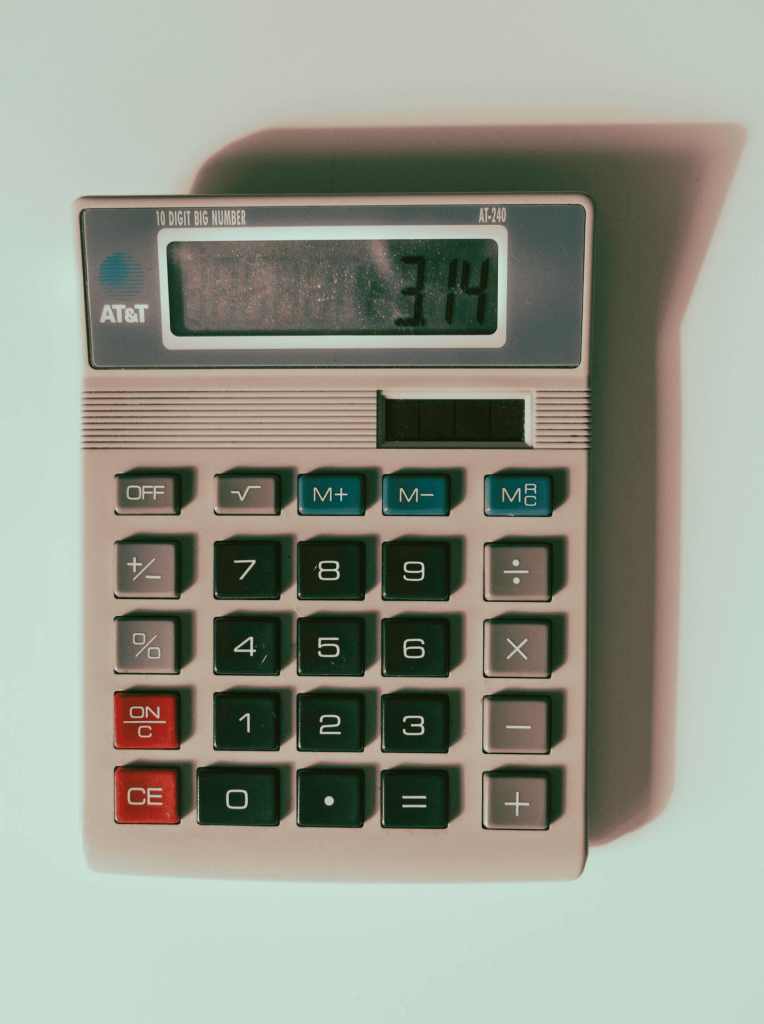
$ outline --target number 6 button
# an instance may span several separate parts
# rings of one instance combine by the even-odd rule
[[[447,676],[449,672],[449,624],[447,620],[431,618],[423,619],[402,618],[382,620],[382,671],[384,676]]]

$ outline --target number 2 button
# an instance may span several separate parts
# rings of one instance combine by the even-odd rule
[[[215,619],[214,670],[216,674],[249,675],[278,675],[280,667],[279,640],[279,620],[275,618],[233,616]]]

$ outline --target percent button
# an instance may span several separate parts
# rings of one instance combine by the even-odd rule
[[[150,674],[174,674],[178,672],[179,627],[177,618],[168,617],[160,619],[115,618],[116,640],[115,673]]]

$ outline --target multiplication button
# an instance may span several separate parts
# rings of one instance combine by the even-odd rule
[[[550,642],[551,628],[549,622],[541,621],[492,620],[484,622],[484,673],[486,677],[548,678],[550,674]]]
[[[115,619],[116,640],[115,673],[153,674],[176,674],[179,670],[179,621],[172,617],[159,619],[121,618]]]
[[[158,599],[173,599],[179,597],[178,578],[178,543],[173,541],[146,542],[120,541],[115,544],[116,572],[115,596],[119,598],[133,598],[138,597]]]
[[[549,776],[544,773],[531,774],[507,772],[489,772],[483,774],[483,827],[489,829],[544,830],[549,827]]]

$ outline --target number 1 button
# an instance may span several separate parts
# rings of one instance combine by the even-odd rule
[[[274,618],[246,617],[215,618],[214,668],[215,674],[249,675],[278,675],[280,669],[279,620]]]

